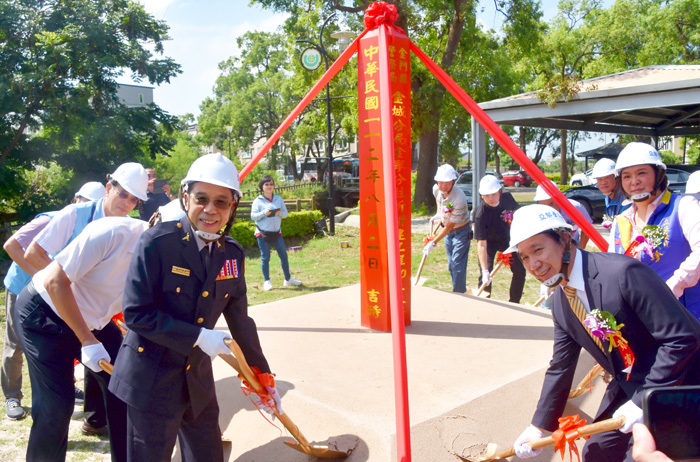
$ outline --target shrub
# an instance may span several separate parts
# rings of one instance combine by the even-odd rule
[[[318,210],[310,211],[290,212],[288,217],[282,220],[282,232],[284,237],[307,237],[315,234],[315,221],[323,218],[322,213]],[[254,235],[256,227],[254,221],[239,221],[232,226],[230,234],[242,247],[251,247],[257,243],[256,239]]]

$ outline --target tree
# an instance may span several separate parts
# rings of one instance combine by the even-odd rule
[[[400,16],[396,24],[406,31],[411,39],[446,71],[452,73],[456,64],[463,63],[472,69],[483,68],[475,74],[486,73],[492,63],[479,54],[492,43],[491,38],[476,25],[477,0],[455,0],[448,2],[433,0],[396,0],[390,2],[396,5]],[[434,201],[431,194],[434,174],[438,163],[438,153],[445,149],[447,156],[454,155],[456,149],[469,131],[467,115],[462,110],[458,123],[454,111],[444,111],[451,103],[451,97],[444,99],[446,90],[413,59],[412,64],[412,131],[414,140],[419,140],[419,155],[414,203],[417,208],[424,204],[433,207]],[[506,0],[497,2],[500,11],[505,15],[508,26],[505,31],[503,40],[511,44],[514,49],[524,50],[529,48],[532,35],[539,27],[539,2],[532,0]],[[260,5],[277,10],[291,12],[291,23],[306,10],[318,6],[328,13],[335,11],[344,13],[348,23],[356,25],[356,29],[362,29],[362,14],[371,2],[367,0],[356,1],[351,7],[337,0],[318,0],[310,2],[306,0],[254,0]],[[456,79],[468,93],[472,93],[472,81]],[[490,86],[485,80],[480,81],[494,93],[506,89]],[[482,47],[482,37],[490,44]]]
[[[45,149],[64,149],[57,156],[64,159],[71,151],[74,155],[78,146],[92,136],[108,134],[104,125],[110,125],[117,151],[125,140],[127,149],[140,144],[153,154],[166,151],[169,145],[160,138],[155,127],[158,122],[171,123],[171,119],[156,106],[140,110],[129,110],[120,106],[116,95],[117,87],[116,80],[126,68],[137,81],[146,80],[151,84],[164,83],[181,71],[179,67],[171,58],[158,58],[153,55],[163,53],[163,41],[167,40],[168,27],[145,12],[140,4],[132,0],[85,0],[78,2],[66,2],[55,0],[0,0],[0,64],[3,70],[0,79],[0,158],[3,168],[28,167],[34,159],[52,157]],[[29,131],[42,134],[30,137]],[[113,122],[105,124],[105,117]]]
[[[208,98],[202,105],[202,114],[199,119],[200,128],[207,141],[222,144],[226,138],[225,126],[232,126],[232,146],[236,151],[250,149],[252,145],[271,136],[320,75],[323,68],[312,73],[302,68],[297,59],[299,52],[295,39],[306,39],[308,32],[319,19],[319,11],[313,10],[299,15],[284,26],[284,32],[273,33],[249,32],[238,39],[238,45],[241,50],[240,57],[232,57],[219,65],[222,72],[216,83],[213,98]],[[267,154],[268,165],[273,170],[282,164],[295,173],[295,178],[300,178],[302,172],[296,170],[296,157],[301,155],[318,159],[319,178],[323,177],[327,154],[327,124],[325,103],[320,97],[309,105],[282,136],[280,140]],[[350,63],[330,84],[331,98],[331,133],[330,148],[332,153],[340,137],[354,136],[357,130],[356,68]],[[333,32],[335,26],[326,27],[324,44],[331,43],[329,34]]]

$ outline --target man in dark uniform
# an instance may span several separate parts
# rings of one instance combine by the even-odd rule
[[[477,253],[481,274],[479,281],[479,287],[487,281],[486,292],[491,292],[491,280],[490,273],[493,269],[496,252],[507,250],[513,213],[520,207],[510,192],[503,192],[500,182],[494,175],[486,175],[480,180],[479,193],[483,200],[477,209],[474,221],[475,225],[474,234],[477,241]],[[519,303],[522,296],[526,275],[525,270],[517,257],[510,260],[510,267],[512,275],[509,297],[510,302]]]
[[[578,250],[569,226],[558,211],[543,205],[531,205],[519,209],[514,215],[511,230],[511,250],[516,251],[528,272],[550,287],[558,286],[553,296],[554,345],[553,356],[545,377],[539,402],[531,423],[514,442],[515,453],[522,459],[539,454],[523,443],[541,438],[544,430],[556,430],[568,397],[581,348],[585,348],[612,378],[594,420],[625,416],[625,423],[620,430],[593,435],[585,444],[582,460],[594,462],[631,462],[631,430],[634,424],[643,421],[641,402],[643,391],[651,387],[700,384],[700,322],[685,309],[662,279],[648,266],[627,256]],[[616,346],[610,352],[608,338],[600,339],[586,325],[596,314],[595,310],[605,311],[616,322],[634,357]]]
[[[268,374],[270,369],[262,351],[254,320],[248,316],[243,251],[239,244],[228,235],[237,203],[241,196],[237,170],[231,161],[216,153],[196,159],[182,183],[180,197],[186,216],[179,221],[156,225],[144,234],[137,247],[127,278],[124,299],[124,318],[129,329],[114,368],[109,390],[127,403],[128,461],[169,461],[177,435],[179,439],[183,461],[223,461],[223,450],[218,422],[219,410],[216,398],[211,362],[212,357],[231,352],[223,340],[233,337],[241,347],[249,364]],[[222,312],[231,333],[213,330]],[[279,394],[271,387],[270,392],[279,406]]]

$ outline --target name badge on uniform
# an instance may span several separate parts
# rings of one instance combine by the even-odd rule
[[[216,277],[216,281],[229,279],[238,278],[239,272],[238,274],[237,261],[234,259],[230,259],[225,261],[217,278]]]
[[[189,277],[191,272],[191,270],[186,268],[182,268],[177,266],[172,265],[172,273]]]

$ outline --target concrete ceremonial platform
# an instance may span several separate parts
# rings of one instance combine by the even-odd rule
[[[460,460],[449,451],[461,453],[466,444],[497,443],[500,449],[508,448],[529,422],[537,402],[545,370],[552,353],[552,320],[547,310],[418,287],[413,289],[413,324],[406,329],[412,460],[424,462]],[[284,409],[309,441],[324,445],[337,443],[339,449],[355,446],[347,460],[352,462],[369,461],[386,462],[396,460],[396,434],[391,334],[373,331],[360,327],[360,285],[342,288],[251,307],[249,312],[257,322],[263,348],[277,379]],[[289,437],[263,419],[240,389],[240,382],[233,370],[218,357],[213,363],[221,414],[221,430],[233,443],[224,445],[226,461],[289,462],[319,460],[292,450],[282,443]],[[592,392],[571,400],[567,415],[581,413],[583,418],[591,418],[601,400],[604,383],[597,377]],[[583,352],[574,386],[595,363]],[[550,448],[532,461],[561,460]],[[226,329],[223,316],[217,328]]]

